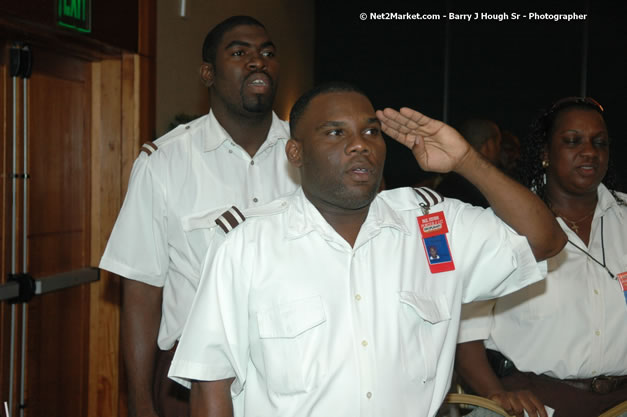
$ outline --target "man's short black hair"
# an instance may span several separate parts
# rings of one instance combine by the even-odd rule
[[[215,26],[207,35],[204,40],[202,50],[202,56],[203,62],[215,65],[216,55],[218,45],[222,40],[225,33],[234,28],[241,25],[258,26],[265,29],[264,25],[253,17],[242,15],[236,15],[228,18]]]
[[[352,92],[360,94],[367,97],[364,91],[354,85],[347,82],[339,81],[332,81],[330,82],[323,83],[316,86],[302,95],[292,107],[289,118],[290,132],[294,133],[298,122],[299,122],[312,99],[322,94],[328,93],[345,92]]]

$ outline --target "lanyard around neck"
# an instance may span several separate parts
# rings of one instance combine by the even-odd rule
[[[604,231],[603,222],[603,215],[601,218],[601,235],[602,259],[602,263],[594,257],[587,251],[582,248],[573,242],[568,238],[568,242],[583,253],[606,270],[612,279],[616,279],[615,275],[612,273],[606,265],[604,245],[604,240],[603,229]]]

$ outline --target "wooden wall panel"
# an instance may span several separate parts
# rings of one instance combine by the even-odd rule
[[[92,64],[92,161],[91,264],[97,266],[124,198],[132,165],[139,152],[145,116],[140,104],[142,93],[142,58],[134,54],[126,54],[119,60],[107,60]],[[120,278],[105,271],[101,271],[100,281],[91,285],[91,304],[90,317],[91,321],[90,354],[100,360],[91,362],[89,382],[89,416],[107,416],[127,413],[125,400],[120,403],[120,396],[125,399],[125,388],[119,351],[119,320]]]
[[[87,404],[87,372],[89,353],[85,348],[88,336],[87,319],[89,312],[89,286],[78,286],[72,288],[39,296],[33,299],[28,305],[29,328],[28,332],[27,353],[28,357],[26,406],[25,413],[27,417],[47,416],[52,417],[86,416]]]
[[[89,198],[90,192],[89,151],[89,81],[86,61],[52,53],[36,47],[33,52],[36,59],[32,77],[28,80],[28,198],[28,271],[37,279],[56,273],[78,269],[87,265],[89,252]],[[86,348],[89,336],[89,286],[79,286],[35,297],[27,304],[28,312],[26,391],[25,412],[28,417],[41,415],[71,417],[85,415],[87,408],[87,383],[89,352]]]
[[[154,67],[156,3],[152,0],[134,0],[124,5],[125,10],[141,4],[139,20],[136,11],[114,18],[116,23],[107,27],[119,39],[106,44],[84,36],[68,34],[38,24],[25,13],[25,22],[10,18],[11,9],[0,7],[0,38],[25,40],[37,51],[38,79],[55,78],[54,88],[38,89],[40,103],[48,99],[51,107],[48,111],[40,109],[35,115],[41,138],[46,139],[45,132],[53,133],[46,142],[40,140],[33,166],[36,174],[47,173],[39,190],[31,196],[30,206],[37,211],[30,216],[32,231],[29,241],[30,259],[39,259],[31,271],[38,276],[76,267],[97,266],[124,197],[132,165],[142,142],[154,138],[155,77]],[[101,281],[36,297],[28,305],[29,326],[28,331],[27,416],[126,416],[125,384],[119,351],[119,318],[120,288],[119,277],[101,271]],[[7,107],[11,100],[4,53],[0,58],[0,124],[2,135],[0,151],[1,182],[0,193],[6,199],[11,190],[7,175],[10,143]],[[10,323],[9,316],[12,307],[3,302],[0,306],[0,398],[7,399],[8,381]],[[0,208],[2,284],[6,280],[8,248],[7,229],[9,209],[5,203]],[[74,86],[77,82],[85,87],[84,101],[78,114],[82,119],[56,117],[67,110],[63,103],[76,101]],[[70,136],[80,137],[81,143],[71,143]],[[132,25],[120,24],[130,17],[135,21]],[[116,46],[128,51],[142,50],[139,54],[119,51]],[[61,132],[73,132],[65,136],[54,137]],[[19,380],[16,376],[15,387],[19,392]],[[137,30],[133,36],[127,36],[129,30]]]
[[[154,30],[156,6],[153,0],[140,0],[139,41],[140,54],[123,54],[119,60],[110,61],[106,60],[92,64],[92,212],[91,265],[97,265],[103,252],[125,195],[132,166],[142,143],[153,138],[154,126],[154,93],[155,89],[154,56],[155,47]],[[91,286],[92,306],[90,315],[91,323],[90,354],[103,361],[92,361],[90,371],[89,416],[127,416],[125,377],[119,347],[119,320],[120,278],[102,270],[100,282]]]
[[[122,136],[122,61],[117,59],[103,61],[92,64],[92,175],[92,242],[91,265],[97,266],[121,204],[121,191],[123,180],[121,174]],[[100,281],[91,285],[90,336],[89,352],[91,356],[89,376],[89,416],[114,416],[118,414],[119,376],[120,365],[119,356],[119,315],[120,285],[118,277],[101,270]]]

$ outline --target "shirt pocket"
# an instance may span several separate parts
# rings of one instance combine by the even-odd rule
[[[428,382],[435,377],[439,355],[441,351],[451,317],[449,306],[443,297],[430,297],[407,291],[400,291],[399,295],[400,307],[400,343],[404,367],[411,380],[419,380],[424,383]]]
[[[322,300],[319,295],[279,305],[270,310],[257,313],[257,319],[261,349],[264,363],[261,372],[265,371],[267,383],[270,390],[278,394],[294,394],[308,392],[317,387],[326,373],[326,367],[319,352],[319,346],[323,346],[326,316]]]

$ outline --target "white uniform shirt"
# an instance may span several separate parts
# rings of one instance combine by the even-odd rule
[[[448,225],[448,238],[456,270],[431,274],[417,223],[421,200],[411,188],[382,191],[372,204],[353,248],[330,226],[300,190],[282,201],[283,209],[277,214],[253,218],[231,231],[213,259],[203,267],[201,283],[169,373],[176,381],[235,379],[232,389],[237,416],[434,416],[449,388],[462,301],[504,294],[543,278],[525,238],[515,234],[491,212],[450,199],[434,206],[430,213],[444,211]]]
[[[126,196],[99,267],[127,278],[144,282],[151,285],[163,287],[163,300],[162,317],[158,340],[161,349],[168,350],[180,336],[198,283],[201,265],[213,232],[202,225],[211,224],[213,219],[233,205],[243,208],[264,204],[281,195],[293,192],[299,182],[299,173],[288,163],[285,153],[285,145],[289,137],[289,126],[274,114],[268,137],[253,158],[230,137],[211,113],[175,129],[154,142],[158,149],[154,150],[146,145],[134,164]]]
[[[627,271],[627,206],[620,206],[604,185],[598,187],[598,203],[594,214],[588,247],[559,217],[558,221],[570,241],[558,255],[548,260],[548,278],[496,301],[494,315],[490,314],[494,302],[474,303],[464,307],[464,315],[459,338],[460,342],[488,339],[485,347],[499,351],[512,360],[520,371],[544,374],[563,379],[582,379],[602,375],[627,375],[627,304],[619,282],[611,278],[607,271],[575,247],[572,243],[587,251],[602,264],[604,251],[606,265],[614,275]],[[627,194],[617,193],[626,202]]]

